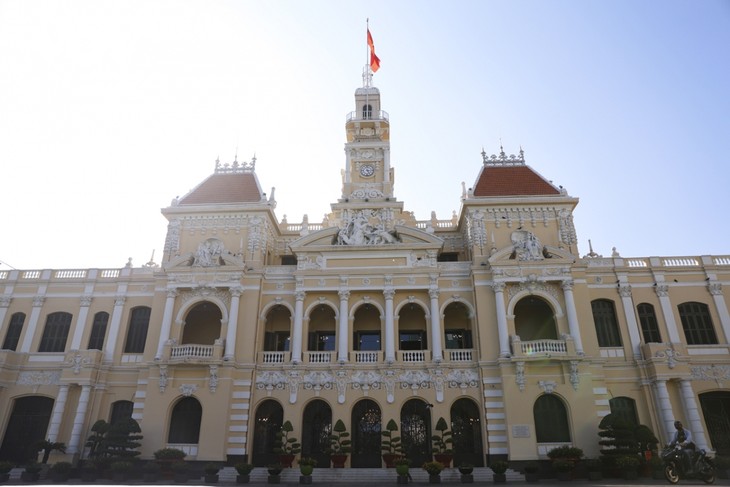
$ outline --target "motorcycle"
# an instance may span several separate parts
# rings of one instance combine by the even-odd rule
[[[699,479],[710,485],[715,482],[715,469],[711,458],[707,457],[705,449],[691,451],[691,468],[688,472],[685,465],[685,460],[683,451],[680,445],[670,446],[664,448],[661,454],[661,458],[664,465],[664,473],[666,478],[670,483],[675,484],[681,479]]]

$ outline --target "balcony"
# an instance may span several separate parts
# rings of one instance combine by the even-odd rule
[[[329,351],[310,351],[305,353],[305,359],[307,363],[316,364],[326,364],[334,362],[333,356],[335,352]]]
[[[389,121],[389,114],[385,111],[381,110],[374,112],[368,112],[364,113],[359,111],[355,111],[351,112],[347,115],[346,122],[357,121]]]
[[[427,350],[403,350],[397,352],[397,361],[404,363],[424,363],[430,360],[431,356],[431,352]]]
[[[291,354],[287,351],[264,351],[258,353],[258,362],[265,365],[278,365],[282,364],[289,363]]]
[[[165,350],[163,356],[166,361],[173,363],[208,363],[221,361],[223,356],[224,348],[222,340],[217,340],[213,345],[201,344],[187,344],[177,345],[169,344],[165,346]]]
[[[350,360],[355,363],[378,363],[382,362],[382,351],[355,351],[350,353]]]
[[[574,357],[577,355],[573,339],[566,334],[563,339],[546,339],[523,341],[516,335],[511,337],[512,357],[520,359],[533,358],[570,357]]]
[[[457,362],[455,363],[464,362],[474,362],[474,349],[447,349],[444,351],[445,359],[451,362]]]

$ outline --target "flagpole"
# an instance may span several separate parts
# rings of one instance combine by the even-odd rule
[[[369,18],[366,18],[366,65],[365,63],[366,68],[365,87],[369,87],[371,78],[369,61],[370,53],[369,55],[370,48],[367,41],[367,36],[369,33]]]

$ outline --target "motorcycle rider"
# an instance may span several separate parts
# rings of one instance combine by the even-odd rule
[[[685,467],[685,472],[689,473],[693,471],[692,460],[692,456],[695,449],[695,445],[692,441],[692,436],[690,431],[683,428],[681,421],[674,421],[675,430],[670,446],[680,445],[682,447],[682,451]]]

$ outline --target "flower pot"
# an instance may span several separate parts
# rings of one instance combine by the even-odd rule
[[[293,462],[295,458],[295,454],[283,454],[279,455],[279,463],[285,468],[291,468]]]
[[[345,454],[334,454],[330,456],[333,468],[344,468],[348,456]]]
[[[445,468],[449,468],[453,457],[453,455],[444,453],[440,453],[442,454],[434,454],[434,460],[443,464]]]
[[[405,475],[398,475],[397,478],[397,484],[407,484],[409,483],[409,479],[407,474]]]
[[[302,484],[312,484],[312,476],[310,475],[301,475],[299,478],[299,483]]]
[[[383,454],[382,456],[385,463],[386,468],[394,468],[395,466],[395,460],[400,457],[398,456],[400,455],[392,454]]]
[[[272,484],[279,484],[281,480],[281,478],[279,474],[273,475],[269,474],[267,479],[267,483]]]
[[[474,483],[474,479],[473,474],[469,473],[470,474],[464,474],[462,473],[460,477],[461,483]]]
[[[498,474],[500,473],[493,473],[493,482],[496,483],[501,483],[506,482],[506,474],[504,473]]]
[[[250,474],[238,474],[236,478],[236,483],[240,484],[249,483],[250,481]]]
[[[441,483],[441,479],[440,475],[436,474],[438,475],[429,475],[429,483]]]

